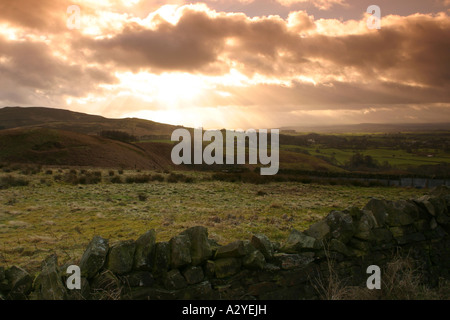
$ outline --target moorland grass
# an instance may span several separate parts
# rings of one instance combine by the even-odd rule
[[[208,228],[210,237],[223,245],[237,239],[250,239],[253,233],[264,233],[273,241],[284,242],[292,228],[303,230],[326,215],[332,210],[340,210],[350,206],[363,207],[372,196],[394,200],[421,196],[429,191],[424,189],[385,187],[361,187],[353,186],[306,184],[299,182],[272,182],[260,185],[251,183],[218,181],[210,179],[211,173],[186,172],[176,173],[140,172],[139,175],[158,176],[145,183],[111,183],[108,169],[103,170],[101,182],[94,184],[76,184],[55,180],[44,169],[40,174],[26,177],[28,185],[11,186],[0,191],[0,265],[6,266],[15,264],[31,270],[37,269],[44,258],[55,251],[61,263],[78,261],[90,240],[97,234],[109,239],[111,243],[121,240],[136,239],[150,229],[156,229],[158,241],[164,241],[192,226],[202,225]],[[19,173],[3,173],[1,177],[10,176],[16,179],[26,179]],[[69,169],[56,169],[52,171],[63,176],[71,174]],[[122,179],[137,176],[135,171],[125,170]],[[77,169],[76,176],[87,175],[89,169],[82,174]],[[170,183],[171,177],[178,177],[176,183]]]

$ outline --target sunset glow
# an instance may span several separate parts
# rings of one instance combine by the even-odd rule
[[[43,106],[66,109],[111,117],[139,117],[166,123],[217,128],[279,127],[296,125],[404,122],[442,122],[450,119],[450,6],[448,1],[440,0],[425,1],[378,1],[382,14],[382,29],[369,29],[367,25],[369,1],[344,0],[210,1],[190,4],[184,1],[134,0],[21,1],[5,0],[0,3],[0,106]],[[71,5],[78,5],[80,9],[80,29],[68,28],[67,20],[72,18],[66,9]]]

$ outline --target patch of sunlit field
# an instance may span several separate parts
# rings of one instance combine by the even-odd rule
[[[41,261],[50,254],[57,253],[60,263],[77,263],[87,245],[94,235],[99,235],[110,240],[110,244],[120,240],[136,239],[150,229],[156,229],[157,241],[167,241],[173,236],[190,227],[200,225],[207,227],[211,238],[223,245],[237,239],[250,239],[253,233],[264,233],[273,241],[283,242],[293,228],[303,230],[313,223],[323,218],[332,210],[341,210],[351,206],[363,207],[371,197],[383,198],[392,200],[413,198],[425,194],[429,190],[389,187],[365,187],[305,184],[293,182],[281,182],[258,185],[248,183],[215,181],[208,179],[210,173],[189,172],[193,179],[189,182],[152,181],[147,183],[111,183],[107,170],[102,170],[102,181],[97,184],[70,184],[56,180],[45,170],[30,177],[15,173],[1,173],[0,177],[11,176],[29,181],[28,185],[17,185],[7,186],[0,190],[0,266],[20,265],[32,271],[38,269]],[[131,173],[124,172],[124,177]]]
[[[345,165],[356,152],[360,152],[364,155],[368,155],[381,164],[388,162],[390,166],[399,169],[405,169],[412,166],[429,165],[438,165],[444,163],[450,163],[450,153],[443,150],[438,150],[424,149],[417,151],[418,154],[409,153],[404,150],[395,150],[387,148],[373,148],[360,151],[349,149],[335,148],[331,148],[319,145],[304,147],[305,146],[284,145],[280,147],[282,151],[288,151],[302,153],[307,153],[312,156],[317,157],[323,156],[335,159],[337,164],[342,166]]]

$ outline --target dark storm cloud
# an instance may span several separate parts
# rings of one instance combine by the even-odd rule
[[[412,16],[401,20],[395,24],[382,28],[378,31],[360,35],[353,35],[333,37],[318,35],[303,40],[298,49],[304,51],[298,54],[299,59],[310,57],[322,58],[332,62],[337,66],[353,67],[360,72],[370,77],[382,76],[394,78],[400,81],[404,80],[413,81],[423,85],[438,86],[448,86],[450,82],[450,60],[448,56],[450,49],[450,19],[446,18],[437,19],[427,16]]]
[[[112,83],[116,80],[110,73],[96,67],[90,67],[86,66],[84,61],[78,64],[73,59],[70,63],[52,54],[52,48],[47,44],[40,42],[10,41],[0,37],[0,75],[2,86],[0,100],[5,101],[18,101],[17,97],[21,97],[18,103],[34,103],[28,99],[38,96],[37,92],[41,92],[54,97],[60,97],[64,95],[75,96],[83,96],[88,92],[94,88],[100,83]],[[23,93],[28,91],[28,95]]]
[[[86,37],[75,44],[77,49],[88,48],[92,51],[92,58],[98,61],[111,61],[116,63],[118,67],[137,69],[151,68],[155,71],[173,71],[208,72],[211,65],[219,63],[227,54],[231,59],[241,62],[240,54],[261,55],[271,64],[277,57],[279,49],[292,46],[299,39],[298,35],[288,30],[285,20],[278,17],[261,18],[254,21],[250,20],[243,14],[231,15],[221,15],[217,17],[211,17],[205,12],[186,10],[176,25],[163,21],[154,29],[148,29],[136,24],[129,25],[120,33],[109,39],[94,40]],[[228,46],[226,40],[231,39],[237,42],[235,48]],[[303,21],[305,29],[311,29],[311,22]],[[295,30],[299,30],[303,27],[299,24]],[[229,71],[225,64],[223,71]]]
[[[221,41],[207,35],[201,35],[183,30],[179,27],[174,27],[169,24],[156,31],[140,28],[127,28],[120,34],[111,39],[99,40],[94,40],[89,38],[85,38],[81,47],[77,44],[75,48],[88,48],[92,50],[92,58],[99,62],[115,62],[117,66],[132,70],[147,69],[151,69],[155,68],[161,71],[171,71],[176,70],[193,71],[204,66],[216,61],[217,56],[221,51]]]
[[[356,83],[333,82],[317,85],[299,82],[295,82],[290,86],[283,86],[271,84],[261,84],[248,87],[224,87],[219,89],[231,93],[228,97],[219,96],[214,97],[217,104],[222,105],[260,106],[260,110],[268,110],[282,106],[283,111],[296,110],[311,110],[348,109],[358,109],[374,105],[381,106],[404,105],[408,104],[419,105],[429,103],[440,103],[444,101],[450,101],[450,91],[440,88],[418,88],[413,86],[403,85],[393,82],[378,82],[368,86],[364,84]]]
[[[281,76],[304,72],[314,67],[322,73],[337,71],[345,75],[344,68],[370,80],[376,80],[381,77],[400,82],[410,82],[426,86],[448,86],[450,82],[450,60],[447,55],[450,50],[450,19],[446,16],[435,17],[422,15],[399,18],[379,30],[359,34],[331,36],[313,32],[304,37],[300,36],[301,32],[314,29],[310,20],[305,14],[300,14],[298,18],[299,23],[292,28],[288,27],[285,20],[275,17],[250,20],[243,15],[211,17],[206,13],[187,10],[175,26],[164,21],[155,29],[149,29],[136,25],[127,27],[120,33],[109,39],[96,40],[89,38],[79,41],[76,46],[89,48],[92,53],[91,58],[100,63],[113,61],[119,68],[146,69],[157,72],[171,71],[208,72],[209,67],[222,64],[222,72],[228,71],[227,65],[223,63],[224,58],[239,64],[242,72],[249,74],[258,73],[273,76]],[[226,39],[233,39],[233,43],[229,44]]]
[[[61,31],[65,28],[66,14],[67,7],[72,3],[66,0],[14,0],[2,0],[0,3],[0,22],[7,22],[17,27],[21,27],[35,29],[42,31],[54,33]]]

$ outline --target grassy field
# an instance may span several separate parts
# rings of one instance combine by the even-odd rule
[[[147,230],[155,228],[158,242],[167,240],[187,228],[197,225],[208,227],[210,237],[222,244],[238,239],[249,239],[253,233],[264,233],[273,241],[284,241],[292,228],[302,230],[325,216],[332,210],[339,210],[351,206],[361,207],[372,197],[391,199],[406,199],[424,194],[427,190],[404,188],[336,186],[295,183],[272,183],[261,185],[215,181],[207,181],[208,174],[195,172],[183,173],[194,178],[194,183],[182,183],[154,182],[138,184],[113,184],[109,182],[108,170],[102,170],[102,183],[89,185],[74,185],[55,181],[56,170],[51,174],[44,171],[28,177],[17,172],[2,173],[0,177],[10,175],[29,180],[29,185],[12,187],[0,190],[0,265],[9,266],[15,264],[33,271],[47,255],[54,252],[58,254],[60,263],[77,261],[94,235],[100,235],[109,239],[111,243],[119,240],[136,239]],[[124,171],[123,177],[136,174],[136,171]]]
[[[404,169],[410,166],[429,165],[435,165],[441,163],[450,163],[450,154],[441,150],[421,149],[420,155],[408,153],[404,150],[396,150],[385,148],[378,148],[361,151],[362,154],[371,156],[372,158],[380,163],[386,161],[392,166]],[[344,165],[356,151],[351,149],[347,149],[328,148],[320,145],[304,147],[292,145],[281,145],[280,150],[287,150],[297,152],[307,152],[313,156],[321,156],[334,157],[337,161],[337,165]],[[427,155],[433,155],[430,157]]]

